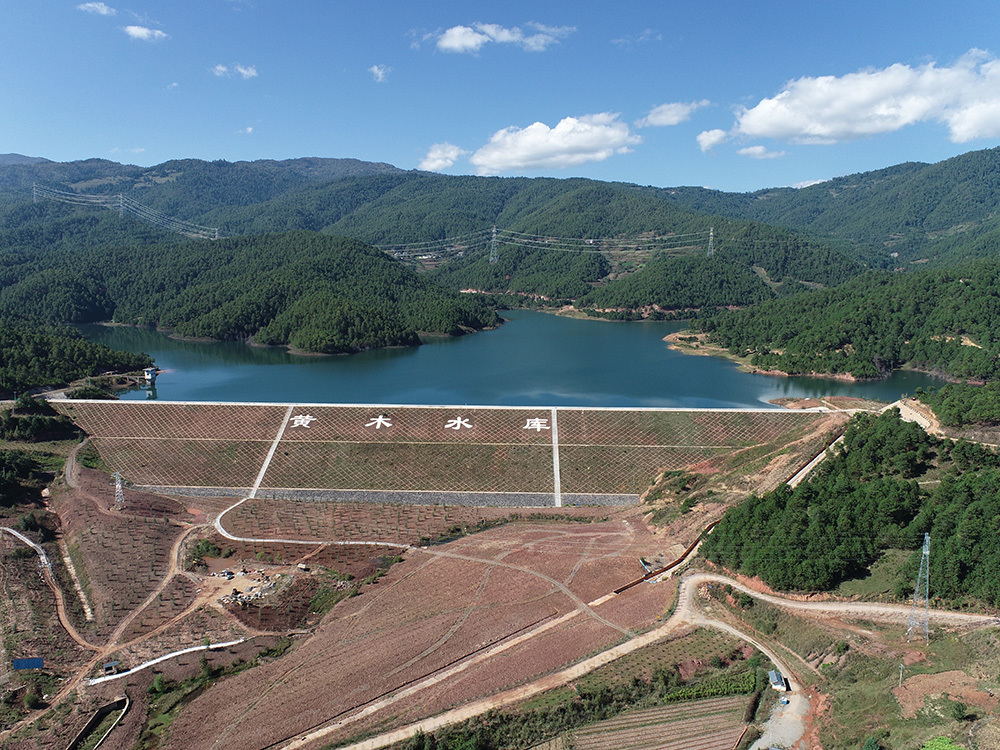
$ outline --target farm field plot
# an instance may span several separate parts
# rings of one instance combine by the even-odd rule
[[[6,661],[0,668],[0,690],[5,690],[7,681],[13,677],[19,683],[18,673],[10,671],[10,659],[42,657],[48,669],[58,673],[79,666],[87,652],[75,643],[60,625],[55,614],[55,603],[51,592],[39,574],[39,562],[35,552],[8,533],[0,533],[0,635],[5,641],[0,647],[0,655],[6,654]]]
[[[614,747],[618,750],[731,750],[745,728],[742,721],[747,702],[745,696],[705,700],[632,711],[572,733],[572,747],[576,750],[603,750]]]
[[[181,613],[193,602],[196,594],[197,585],[187,577],[175,575],[148,608],[143,611],[139,617],[132,621],[122,635],[122,639],[127,642],[140,637],[162,626]]]
[[[401,724],[405,724],[467,702],[471,697],[488,695],[532,681],[580,659],[595,651],[603,650],[622,640],[621,634],[578,617],[562,626],[460,673],[453,678],[442,681],[422,691],[420,701],[392,706],[371,716],[364,722],[349,727],[324,739],[345,740],[369,730],[384,731]]]
[[[94,611],[96,632],[101,635],[108,635],[116,624],[142,602],[169,571],[171,546],[183,530],[168,519],[164,514],[151,516],[153,507],[179,518],[186,516],[182,508],[167,499],[131,491],[124,511],[108,511],[114,504],[115,491],[106,474],[81,467],[78,488],[55,492],[52,506],[60,514],[70,556],[78,566],[78,573],[86,576],[86,590]],[[128,503],[135,503],[138,512],[133,515]],[[78,623],[78,627],[86,627],[87,623]]]
[[[627,631],[646,627],[652,614],[666,608],[671,584],[635,588],[636,595],[656,600],[638,608],[622,596],[623,609],[618,613],[615,597],[594,609],[584,609],[578,591],[600,590],[604,594],[642,570],[634,557],[647,538],[622,519],[585,524],[558,522],[508,524],[466,537],[445,546],[413,550],[376,583],[363,588],[362,595],[339,602],[311,637],[279,661],[224,681],[194,701],[171,727],[171,743],[194,750],[218,743],[258,749],[318,725],[406,685],[428,680],[461,663],[462,669],[421,692],[421,701],[391,706],[373,717],[373,721],[445,707],[530,679],[627,638]],[[547,632],[476,663],[475,654],[549,624]],[[575,548],[578,562],[604,558],[608,565],[584,567],[563,559]],[[345,737],[361,728],[351,723],[344,729]],[[555,619],[572,613],[564,624]]]
[[[242,624],[219,609],[210,607],[199,609],[181,620],[172,624],[154,636],[122,647],[116,651],[117,657],[121,662],[121,668],[126,669],[171,652],[203,645],[206,634],[210,633],[212,642],[228,642],[250,636]],[[178,657],[178,663],[197,668],[202,652],[197,652]],[[137,673],[137,679],[141,679],[141,673]]]
[[[365,500],[380,501],[379,493],[437,492],[469,496],[471,503],[498,504],[497,494],[512,494],[503,504],[543,505],[564,492],[568,503],[634,502],[659,472],[718,464],[739,452],[754,451],[765,457],[808,435],[828,432],[847,419],[843,415],[800,411],[698,411],[694,410],[216,404],[63,401],[52,403],[87,431],[105,462],[139,485],[154,487],[221,488],[246,495],[260,478],[260,493],[278,497],[284,492],[358,492]]]
[[[598,668],[580,680],[579,686],[596,691],[600,686],[620,683],[622,675],[637,676],[646,681],[650,680],[658,667],[676,665],[682,678],[687,679],[693,674],[711,664],[714,658],[729,661],[738,651],[745,655],[753,651],[746,644],[720,632],[706,628],[700,628],[679,637],[654,643],[625,656],[610,665]]]

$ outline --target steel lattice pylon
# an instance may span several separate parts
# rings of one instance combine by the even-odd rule
[[[495,224],[492,229],[491,246],[489,261],[492,265],[498,262],[497,228]]]
[[[909,641],[912,633],[916,630],[922,630],[925,638],[925,643],[929,643],[929,567],[930,537],[929,533],[925,533],[921,559],[907,631],[907,641]]]
[[[123,489],[123,479],[121,473],[117,471],[111,475],[115,482],[115,509],[120,510],[124,508],[125,504]]]

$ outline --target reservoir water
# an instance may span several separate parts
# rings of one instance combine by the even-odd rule
[[[685,326],[680,323],[648,322],[619,323],[575,319],[531,311],[506,311],[504,326],[462,337],[430,339],[421,347],[372,351],[348,356],[295,357],[282,349],[252,347],[242,343],[178,341],[151,330],[126,327],[81,326],[86,337],[118,349],[148,352],[164,372],[157,379],[155,395],[160,400],[324,403],[624,407],[767,407],[771,398],[848,395],[891,401],[922,386],[940,386],[944,381],[920,373],[898,372],[886,381],[863,383],[800,377],[789,378],[741,373],[732,362],[721,358],[685,355],[669,350],[662,337]],[[154,395],[144,390],[121,394],[123,399],[146,399]]]

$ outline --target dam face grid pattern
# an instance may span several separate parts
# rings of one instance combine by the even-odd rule
[[[260,478],[259,494],[280,495],[282,490],[329,490],[393,492],[530,493],[597,495],[639,495],[660,471],[690,468],[700,463],[807,431],[828,414],[779,410],[758,411],[549,408],[363,406],[86,401],[52,402],[88,433],[105,463],[138,486],[248,489]],[[265,472],[258,477],[273,447]]]

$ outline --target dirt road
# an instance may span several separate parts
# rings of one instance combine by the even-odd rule
[[[8,532],[33,549],[39,557],[39,563],[43,579],[52,592],[55,599],[57,617],[69,636],[78,644],[88,650],[97,651],[100,647],[87,641],[74,626],[68,615],[62,591],[55,579],[51,569],[51,564],[43,548],[19,532],[9,527],[0,527],[0,531]]]

